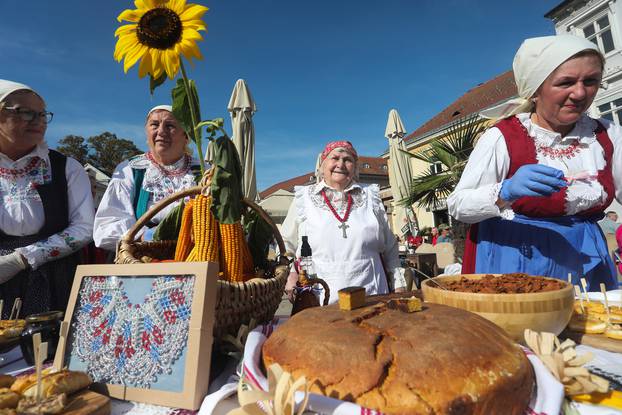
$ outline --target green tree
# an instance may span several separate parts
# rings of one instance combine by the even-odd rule
[[[81,164],[85,164],[87,162],[88,154],[88,146],[85,142],[84,138],[80,136],[68,135],[61,139],[57,148],[58,151],[65,155],[73,158],[80,162]]]
[[[87,161],[108,174],[112,174],[115,168],[120,162],[129,158],[142,152],[132,141],[118,137],[114,134],[109,132],[105,132],[99,135],[88,138],[89,153]]]

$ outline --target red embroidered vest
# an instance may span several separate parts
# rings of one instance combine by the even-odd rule
[[[510,160],[510,166],[507,177],[512,177],[521,166],[528,164],[537,164],[536,148],[533,138],[529,136],[527,130],[516,116],[499,121],[496,125],[504,136]],[[512,203],[512,208],[516,213],[532,217],[556,217],[565,215],[566,187],[548,197],[523,197]],[[598,171],[598,180],[607,194],[607,199],[605,203],[599,204],[579,213],[582,216],[589,216],[602,212],[612,201],[615,193],[611,165],[613,146],[603,125],[597,121],[597,126],[595,133],[597,139],[604,151],[605,165],[603,169]]]

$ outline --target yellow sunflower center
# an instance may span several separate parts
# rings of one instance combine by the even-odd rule
[[[182,23],[180,18],[173,10],[163,7],[159,7],[148,11],[141,18],[137,27],[137,37],[141,43],[149,47],[163,50],[172,47],[180,40],[182,33]]]

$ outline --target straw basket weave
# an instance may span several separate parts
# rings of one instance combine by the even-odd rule
[[[289,271],[288,260],[284,257],[279,257],[276,264],[269,269],[264,271],[260,278],[254,278],[246,282],[229,282],[218,279],[217,286],[217,295],[215,313],[214,338],[219,341],[226,335],[236,336],[241,326],[249,323],[252,319],[258,323],[265,322],[272,319],[282,298]],[[128,264],[148,262],[152,259],[170,259],[174,257],[176,241],[159,241],[143,242],[135,241],[136,233],[165,207],[174,202],[187,196],[193,196],[202,192],[207,187],[197,186],[176,193],[162,200],[150,208],[129,230],[119,243],[119,247],[115,263],[120,264]],[[271,226],[281,253],[285,252],[285,246],[281,235],[275,223],[263,209],[248,199],[243,199],[243,204],[254,210]]]

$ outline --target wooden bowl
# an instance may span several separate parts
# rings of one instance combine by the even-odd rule
[[[472,293],[443,290],[427,279],[421,283],[424,301],[460,308],[477,314],[489,320],[504,329],[515,341],[523,343],[524,330],[528,328],[535,331],[551,332],[558,336],[569,322],[573,311],[574,293],[572,285],[564,281],[565,287],[559,290],[534,293],[505,294]],[[463,277],[471,279],[481,279],[485,274],[464,274],[449,276],[437,277],[432,279],[441,284],[459,280]]]

